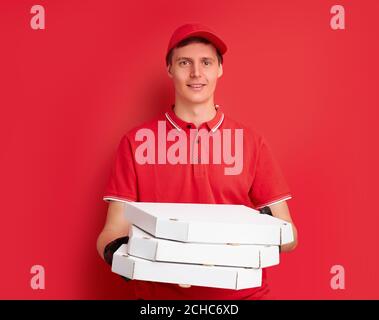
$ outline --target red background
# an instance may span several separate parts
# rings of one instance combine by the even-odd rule
[[[377,130],[378,106],[378,1],[250,1],[145,1],[6,1],[0,3],[1,61],[0,127],[2,140],[0,152],[1,204],[0,240],[1,244],[0,299],[65,299],[132,298],[128,286],[101,261],[96,250],[96,239],[105,221],[107,206],[102,197],[119,140],[127,130],[165,110],[173,100],[173,89],[165,71],[164,54],[171,32],[185,22],[202,22],[215,29],[228,44],[229,50],[225,56],[224,74],[218,86],[216,100],[230,116],[252,126],[267,138],[295,196],[288,203],[299,233],[299,246],[293,253],[282,254],[280,265],[267,269],[273,296],[284,299],[304,299],[379,298],[378,215],[376,208],[378,172]],[[30,8],[35,4],[44,5],[46,12],[46,30],[32,30]],[[346,13],[346,30],[332,30],[330,7],[336,4],[344,5]],[[32,290],[30,268],[37,264],[45,266],[46,290]],[[330,285],[332,265],[342,265],[345,269],[345,290],[332,290]]]

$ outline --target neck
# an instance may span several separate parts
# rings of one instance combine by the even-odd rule
[[[175,106],[174,111],[177,116],[184,121],[193,123],[197,128],[203,123],[212,120],[215,116],[217,111],[216,111],[214,103],[213,98],[208,101],[201,103],[196,103],[196,104],[183,101],[177,98],[175,100]]]

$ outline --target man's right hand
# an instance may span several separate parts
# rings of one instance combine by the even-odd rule
[[[104,250],[104,259],[111,267],[112,265],[114,252],[123,244],[127,244],[129,239],[128,235],[124,237],[120,237],[120,238],[114,240],[108,244],[106,246]],[[132,279],[119,275],[126,281],[130,281]]]

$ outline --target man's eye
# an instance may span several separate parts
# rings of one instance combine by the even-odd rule
[[[207,60],[205,60],[204,63],[206,66],[211,65],[211,62]]]
[[[184,60],[178,63],[181,65],[185,65],[189,62],[185,60]]]

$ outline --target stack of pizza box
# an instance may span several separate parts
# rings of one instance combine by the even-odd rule
[[[140,280],[231,289],[240,289],[258,287],[262,285],[262,268],[279,264],[279,246],[293,241],[293,234],[292,225],[285,221],[265,214],[244,205],[215,204],[173,203],[127,202],[125,209],[125,217],[131,224],[128,244],[124,244],[114,253],[112,267],[112,271],[128,278]]]

